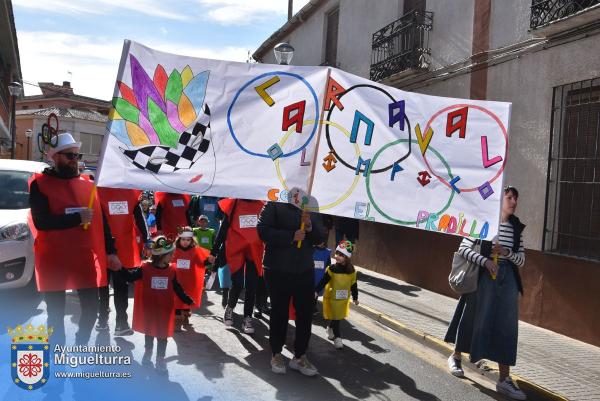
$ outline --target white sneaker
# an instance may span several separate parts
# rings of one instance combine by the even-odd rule
[[[337,349],[342,349],[343,347],[343,342],[341,337],[338,337],[334,339],[334,347]]]
[[[335,338],[335,334],[334,336],[333,329],[331,327],[327,327],[326,331],[328,339],[330,340],[334,340]]]
[[[271,368],[274,373],[279,374],[285,374],[286,372],[285,362],[284,358],[281,354],[277,354],[272,357],[271,362]]]
[[[298,371],[304,375],[309,376],[314,376],[318,374],[318,371],[315,366],[310,363],[307,359],[305,355],[304,355],[297,359],[295,357],[290,361],[289,366],[292,369]]]
[[[250,317],[245,317],[242,324],[242,328],[244,333],[247,334],[254,334],[255,330],[252,323],[252,318]]]
[[[507,377],[505,380],[496,384],[496,388],[497,392],[501,393],[513,399],[520,400],[526,400],[526,396],[524,392],[520,390],[510,377]]]
[[[464,377],[464,372],[461,365],[461,361],[460,359],[456,359],[452,354],[448,359],[448,366],[450,371],[453,376],[460,377]]]
[[[223,323],[224,321],[225,326],[229,326],[228,327],[233,325],[233,309],[228,306],[229,307],[226,307],[224,314]]]

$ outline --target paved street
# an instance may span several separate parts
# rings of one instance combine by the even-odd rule
[[[5,364],[9,356],[8,335],[0,336],[3,379],[0,383],[0,400],[10,401],[31,400],[94,400],[99,399],[130,400],[132,396],[120,397],[127,388],[128,395],[134,387],[139,394],[134,398],[148,400],[191,400],[195,401],[222,400],[406,400],[410,399],[427,400],[471,400],[504,399],[491,391],[492,383],[474,373],[469,375],[478,381],[456,379],[448,375],[444,369],[445,360],[443,356],[388,329],[357,313],[341,327],[346,346],[342,351],[336,350],[326,338],[322,319],[316,319],[309,353],[310,359],[320,370],[321,376],[311,379],[288,369],[287,375],[279,376],[269,371],[268,328],[265,322],[257,324],[257,333],[252,337],[242,334],[235,329],[225,329],[221,321],[220,295],[210,291],[202,308],[195,313],[192,319],[195,329],[175,335],[168,343],[167,354],[169,377],[159,376],[153,369],[139,365],[143,348],[143,336],[137,333],[131,337],[115,338],[107,334],[93,335],[92,342],[101,345],[117,345],[121,347],[121,356],[132,356],[132,365],[109,369],[94,366],[75,369],[63,368],[65,372],[92,372],[100,370],[132,372],[132,379],[59,379],[52,377],[42,389],[28,393],[7,381],[9,367]],[[12,305],[13,309],[1,311],[0,320],[12,326],[30,321],[35,324],[45,323],[44,304],[31,289],[0,293],[0,301],[3,306]],[[70,294],[67,309],[68,345],[72,344],[75,326],[72,322],[78,309],[76,297]],[[240,328],[241,320],[238,316],[233,327]],[[284,353],[289,358],[291,354],[288,346]]]

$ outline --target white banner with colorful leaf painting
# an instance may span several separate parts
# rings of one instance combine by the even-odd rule
[[[304,208],[330,214],[479,238],[492,238],[498,229],[503,176],[508,146],[509,103],[455,99],[407,92],[370,81],[331,67],[304,67],[230,62],[195,58],[159,52],[126,40],[120,65],[97,181],[100,186],[142,189],[216,196],[305,203]]]

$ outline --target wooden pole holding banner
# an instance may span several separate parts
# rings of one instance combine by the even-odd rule
[[[324,90],[323,99],[323,104],[320,116],[318,121],[319,125],[316,144],[314,149],[314,153],[312,161],[311,169],[311,173],[309,179],[307,194],[307,204],[311,195],[314,181],[314,177],[316,170],[316,164],[321,136],[324,114],[326,108],[327,98],[327,93],[330,76],[331,72],[331,68],[327,68],[327,73]],[[299,230],[304,230],[305,226],[304,222],[302,222]],[[298,241],[297,247],[298,249],[301,247],[302,241]],[[305,203],[303,202],[301,206],[302,211],[304,211]]]
[[[93,206],[97,190],[97,186],[95,185],[94,185],[91,192],[88,204],[88,209],[91,209]],[[91,223],[85,223],[83,227],[84,230],[87,230],[90,224]]]

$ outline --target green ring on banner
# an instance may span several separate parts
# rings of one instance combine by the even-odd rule
[[[377,159],[384,150],[399,143],[409,142],[409,139],[399,139],[387,144],[377,151],[373,157],[372,161],[369,166],[368,172],[366,178],[366,188],[368,197],[373,206],[379,213],[390,221],[402,225],[416,225],[417,221],[405,221],[394,218],[383,212],[376,203],[371,193],[370,184],[370,172]],[[450,166],[440,153],[430,146],[427,151],[431,150],[440,160],[446,168],[450,179],[454,178],[451,172]],[[450,206],[455,195],[455,191],[451,189],[451,195],[444,207],[435,214],[439,215],[447,210]],[[411,140],[411,143],[418,144],[418,140]]]

